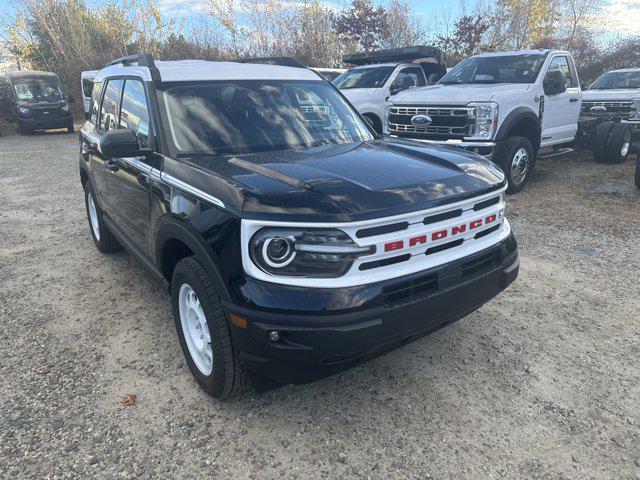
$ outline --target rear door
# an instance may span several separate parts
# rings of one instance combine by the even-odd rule
[[[546,74],[555,70],[561,70],[566,75],[566,92],[554,95],[545,95],[542,128],[542,145],[549,145],[568,142],[572,141],[577,131],[577,123],[580,111],[581,99],[581,93],[575,68],[572,59],[565,54],[556,54],[551,59]]]
[[[150,251],[149,234],[151,209],[150,203],[151,174],[153,166],[147,157],[137,157],[119,158],[114,160],[115,166],[107,175],[107,187],[109,194],[110,213],[118,225],[137,247],[147,255]],[[150,117],[146,92],[143,82],[137,78],[127,77],[124,82],[118,117],[118,128],[129,128],[135,132],[141,148],[151,148],[150,125]]]

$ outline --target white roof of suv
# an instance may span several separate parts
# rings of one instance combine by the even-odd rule
[[[216,62],[200,60],[181,60],[179,61],[156,61],[155,65],[160,73],[160,77],[163,82],[184,81],[229,80],[257,79],[264,80],[321,80],[317,73],[305,68],[279,66],[266,64],[227,62]],[[99,82],[108,77],[124,75],[134,75],[148,81],[152,79],[149,67],[136,65],[126,66],[115,64],[101,69],[96,76],[95,81]]]

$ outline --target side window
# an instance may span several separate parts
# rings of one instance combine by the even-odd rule
[[[98,130],[102,132],[108,131],[116,128],[117,124],[117,103],[122,84],[122,79],[114,79],[108,81],[106,85],[99,116]]]
[[[404,68],[398,73],[391,86],[391,90],[397,92],[413,87],[425,86],[424,74],[422,73],[420,68]]]
[[[125,82],[122,98],[120,116],[120,128],[128,128],[134,131],[138,138],[141,147],[145,148],[149,148],[149,116],[144,87],[141,81],[128,79]]]
[[[91,92],[90,111],[90,123],[97,124],[99,106],[101,89],[103,83],[99,82],[97,83],[93,83],[92,94]]]
[[[88,97],[92,94],[93,84],[93,80],[85,78],[86,79],[82,79],[82,85],[83,95],[84,97]]]
[[[558,70],[562,71],[565,75],[567,80],[566,85],[567,88],[573,87],[577,87],[577,81],[574,74],[572,69],[570,68],[568,60],[566,56],[555,56],[551,61],[549,65],[548,71]]]

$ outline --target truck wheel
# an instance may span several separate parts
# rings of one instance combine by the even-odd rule
[[[70,122],[67,126],[67,132],[69,133],[73,133],[74,131],[74,126],[73,122]]]
[[[535,154],[531,143],[526,137],[510,137],[500,144],[495,161],[501,168],[505,174],[508,182],[508,187],[506,192],[511,194],[516,193],[522,190],[528,181],[535,162]]]
[[[109,230],[103,220],[103,215],[95,199],[95,193],[90,182],[87,181],[85,188],[85,203],[91,234],[95,244],[99,251],[103,253],[112,253],[122,249],[121,245]]]
[[[596,127],[594,136],[592,149],[594,161],[598,163],[607,163],[607,147],[609,138],[614,125],[613,122],[607,121],[601,123]]]
[[[381,121],[376,115],[370,114],[363,114],[363,116],[370,124],[376,133],[381,134],[382,134],[382,125]]]
[[[180,343],[188,365],[198,384],[210,395],[216,398],[223,399],[242,391],[246,385],[246,377],[239,359],[239,354],[232,338],[218,294],[202,265],[193,257],[188,257],[179,261],[174,270],[171,286],[171,294],[174,319]]]
[[[632,142],[631,141],[632,134],[630,126],[625,123],[617,123],[612,128],[607,147],[607,162],[612,163],[621,163],[625,161],[631,149]]]
[[[35,132],[33,130],[26,127],[20,124],[18,124],[17,130],[19,134],[23,135],[27,135],[32,134]]]
[[[640,188],[640,154],[639,152],[636,156],[635,175],[635,183],[638,188]]]

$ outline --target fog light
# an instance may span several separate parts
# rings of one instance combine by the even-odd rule
[[[270,331],[269,334],[269,340],[272,342],[276,342],[280,340],[280,332],[278,331]]]

